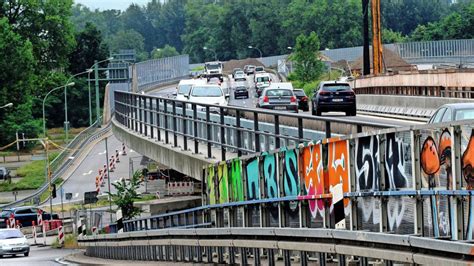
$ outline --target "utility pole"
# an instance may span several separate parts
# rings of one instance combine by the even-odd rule
[[[365,75],[370,75],[370,60],[369,39],[369,11],[368,13],[369,0],[362,0],[363,23],[363,70],[362,74]]]
[[[101,123],[100,118],[100,108],[99,89],[99,85],[98,66],[98,61],[96,60],[94,60],[94,68],[95,84],[96,110],[96,118],[98,122],[98,126],[99,128]]]
[[[380,0],[372,0],[372,4],[371,8],[372,12],[372,27],[373,39],[372,43],[373,47],[373,74],[376,75],[382,73],[383,67],[383,59],[382,55],[383,53],[383,49],[381,35],[381,23],[380,4]]]

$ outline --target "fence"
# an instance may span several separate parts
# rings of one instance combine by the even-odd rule
[[[179,55],[181,56],[170,57],[150,60],[142,62],[135,64],[136,71],[137,75],[137,79],[138,91],[143,91],[155,86],[158,84],[172,81],[189,75],[189,55]]]
[[[192,150],[196,153],[200,152],[200,145],[204,145],[208,158],[219,156],[221,159],[225,160],[227,152],[234,152],[238,155],[263,151],[269,151],[273,149],[315,139],[321,139],[325,136],[330,136],[337,130],[348,132],[361,131],[368,128],[379,128],[394,127],[390,124],[354,121],[346,118],[333,118],[294,114],[260,109],[252,109],[229,106],[224,107],[210,104],[199,104],[180,101],[163,97],[120,92],[115,92],[115,120],[136,134],[144,135],[175,147],[180,146],[187,151],[191,140]],[[220,149],[219,153],[213,153],[213,148]]]

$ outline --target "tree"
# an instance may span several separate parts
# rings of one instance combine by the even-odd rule
[[[144,48],[144,39],[142,35],[133,29],[131,30],[120,31],[116,34],[110,37],[107,41],[108,46],[110,47],[110,51],[117,52],[122,49],[134,49],[136,52],[138,61],[142,61],[147,59],[148,55]]]
[[[400,32],[396,32],[390,29],[388,29],[384,28],[382,32],[382,41],[384,44],[399,43],[406,41],[406,36],[403,36]]]
[[[141,183],[142,171],[136,171],[133,175],[129,182],[122,178],[111,184],[116,188],[116,193],[107,192],[111,196],[115,205],[122,210],[123,220],[127,220],[131,219],[140,214],[141,210],[138,208],[133,206],[133,200],[139,197],[137,190]]]
[[[296,44],[294,48],[294,52],[291,56],[291,60],[295,61],[295,74],[297,79],[303,82],[309,82],[317,80],[321,75],[324,69],[324,65],[319,57],[320,42],[318,37],[315,32],[311,32],[308,36],[302,34],[298,36],[296,40]]]
[[[179,54],[176,49],[176,48],[173,47],[168,45],[166,45],[162,48],[156,48],[152,51],[151,58],[153,59],[157,59],[162,58],[175,56],[179,55]]]

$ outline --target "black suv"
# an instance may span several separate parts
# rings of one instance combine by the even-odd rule
[[[7,228],[6,224],[11,216],[12,214],[16,221],[19,221],[19,223],[22,227],[31,226],[34,220],[36,225],[37,221],[37,213],[39,208],[31,206],[25,206],[23,207],[19,207],[7,209],[3,209],[0,215],[0,228]],[[51,215],[43,210],[42,215],[43,220],[50,220]],[[52,217],[54,219],[59,219],[58,214],[53,214]]]
[[[333,81],[326,82],[321,82],[317,91],[316,90],[312,99],[312,115],[320,116],[322,112],[327,112],[336,111],[345,112],[349,116],[356,116],[356,97],[355,93],[350,86],[349,83]]]

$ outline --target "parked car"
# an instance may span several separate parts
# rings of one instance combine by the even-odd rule
[[[216,85],[211,85],[199,85],[193,86],[190,92],[187,96],[188,101],[195,103],[212,104],[223,106],[227,106],[228,101],[229,97],[229,94],[225,94],[223,90],[220,86]],[[211,107],[211,112],[219,112],[219,108],[215,107]],[[197,105],[201,111],[205,110],[205,107]]]
[[[298,104],[298,109],[300,109],[304,111],[309,111],[309,107],[308,98],[305,93],[304,90],[300,89],[294,89],[294,93],[297,98]]]
[[[5,255],[10,255],[15,256],[18,254],[22,254],[25,256],[29,256],[30,249],[29,244],[27,239],[20,230],[11,228],[13,229],[0,229],[0,257],[3,257]]]
[[[232,78],[235,78],[235,73],[239,71],[243,71],[242,70],[241,68],[234,68],[232,72]]]
[[[339,111],[345,112],[349,116],[356,116],[356,97],[355,93],[350,86],[349,83],[334,81],[330,81],[328,82],[321,82],[318,90],[314,94],[312,101],[312,114],[315,115],[320,116],[322,112]]]
[[[248,75],[256,73],[255,72],[255,66],[253,65],[249,65],[247,68],[245,73]]]
[[[262,108],[278,110],[285,110],[289,111],[298,112],[298,108],[297,99],[294,94],[292,89],[282,88],[271,86],[268,88],[264,89],[261,95],[258,100],[257,107]]]
[[[446,104],[439,107],[431,117],[428,123],[430,124],[444,122],[458,121],[463,120],[474,119],[474,103],[454,103],[452,104]]]
[[[255,69],[255,73],[265,73],[265,70],[263,66],[256,66]]]
[[[242,98],[249,98],[249,92],[247,87],[242,85],[240,85],[235,87],[234,88],[234,97],[235,99]]]
[[[244,72],[242,71],[238,71],[236,72],[235,72],[234,76],[234,80],[237,81],[241,80],[245,81],[246,80],[246,76]]]
[[[12,214],[15,219],[22,227],[31,226],[33,221],[37,222],[37,213],[39,208],[31,206],[23,206],[25,207],[20,207],[4,209],[2,211],[0,214],[0,228],[5,228],[8,221]],[[43,210],[42,215],[43,220],[49,220],[51,215]],[[59,219],[58,214],[53,213],[52,218],[55,219]]]
[[[0,167],[0,178],[3,180],[9,180],[11,178],[10,173],[10,171],[4,167]]]

